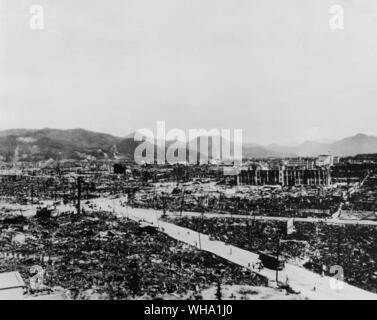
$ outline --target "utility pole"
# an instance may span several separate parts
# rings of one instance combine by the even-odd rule
[[[166,216],[166,198],[164,194],[162,196],[163,213],[163,216]]]
[[[77,179],[77,190],[78,188],[77,195],[77,214],[80,215],[81,211],[81,206],[80,208],[81,202],[81,179],[80,175]]]
[[[250,248],[252,248],[252,229],[250,225],[249,219],[250,218],[246,219],[247,235],[248,233],[248,240]]]
[[[337,243],[337,264],[340,265],[340,235],[338,232]]]
[[[181,200],[180,212],[180,216],[182,216],[183,207],[184,203],[184,198],[185,190],[183,187],[182,191]]]
[[[280,237],[278,233],[277,240],[277,259],[276,274],[276,283],[278,286],[278,274],[279,262],[280,246]]]
[[[203,200],[201,208],[201,230],[202,231],[198,232],[199,242],[199,246],[200,250],[202,249],[201,240],[200,234],[203,233],[203,228],[204,230],[203,225],[204,221],[203,220],[205,207],[204,206],[206,202],[206,197],[204,197]]]
[[[54,197],[55,205],[56,207],[57,195],[57,182],[58,181],[54,180]]]
[[[202,231],[198,232],[199,248],[200,250],[202,249],[201,242],[201,233],[203,230],[203,212],[202,210],[201,217],[201,230]]]
[[[34,199],[34,181],[32,181],[31,184],[31,201],[33,205]]]

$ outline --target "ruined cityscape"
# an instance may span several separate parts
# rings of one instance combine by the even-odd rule
[[[326,153],[311,157],[287,157],[245,158],[238,165],[210,157],[207,164],[195,163],[160,164],[154,163],[136,164],[134,158],[118,152],[116,145],[109,147],[109,152],[116,152],[103,158],[78,152],[74,158],[61,159],[52,150],[49,158],[42,152],[26,153],[47,140],[42,134],[53,136],[54,130],[4,132],[1,142],[18,140],[20,144],[2,157],[0,173],[1,212],[0,217],[0,299],[165,299],[225,300],[272,299],[377,299],[377,154],[361,154],[341,157]],[[70,131],[70,139],[87,139],[93,133],[81,130]],[[63,137],[63,129],[57,136]]]
[[[101,302],[85,306],[85,318],[101,309],[107,316],[119,305],[121,318],[135,315],[181,317],[216,315],[223,319],[260,316],[254,306],[262,304],[262,316],[304,317],[314,310],[321,317],[330,315],[321,308],[305,307],[314,300],[377,300],[377,92],[375,87],[377,71],[377,1],[373,0],[110,0],[0,0],[0,300],[69,300],[70,307],[56,309],[68,312],[67,317],[77,316],[71,307],[88,300],[107,300],[108,309]],[[34,303],[35,310],[24,308],[30,314],[51,316],[50,312]],[[268,308],[266,300],[286,300],[283,306]],[[333,307],[334,316],[339,318],[339,308]],[[302,305],[306,310],[298,312],[295,305]],[[362,308],[353,308],[359,318]]]

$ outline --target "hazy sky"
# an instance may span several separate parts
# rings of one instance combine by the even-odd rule
[[[242,128],[245,141],[266,144],[274,142],[288,144],[310,140],[334,139],[358,133],[377,134],[377,0],[367,0],[144,0],[0,0],[0,129],[24,127],[29,128],[72,128],[79,127],[124,136],[139,128],[149,128],[154,130],[157,120],[165,120],[169,128]],[[329,7],[334,4],[341,4],[345,12],[345,30],[330,30],[329,25]],[[44,8],[45,27],[42,31],[29,28],[30,6],[38,4]]]

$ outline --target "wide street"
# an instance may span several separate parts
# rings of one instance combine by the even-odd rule
[[[211,241],[207,235],[160,220],[162,212],[157,210],[125,207],[121,205],[121,199],[96,199],[91,201],[97,208],[115,213],[118,217],[125,217],[143,223],[147,223],[155,226],[168,235],[176,239],[197,247],[202,250],[206,250],[249,269],[259,261],[258,254],[241,249],[224,243],[219,241]],[[309,299],[377,299],[377,295],[346,283],[337,281],[333,278],[320,275],[298,266],[286,262],[285,270],[279,272],[279,281],[288,282],[293,289]],[[260,272],[256,268],[252,270],[270,279],[272,284],[276,277],[276,271],[263,268]],[[288,218],[281,218],[280,219],[285,220]]]

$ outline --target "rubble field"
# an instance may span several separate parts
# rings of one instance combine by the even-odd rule
[[[1,216],[0,244],[3,257],[0,261],[0,272],[19,271],[28,286],[32,275],[29,269],[35,265],[40,265],[44,271],[42,287],[37,290],[29,290],[29,294],[37,295],[52,292],[57,288],[65,290],[67,295],[73,299],[148,299],[169,297],[179,299],[203,299],[202,291],[218,283],[222,286],[233,285],[267,286],[266,279],[248,270],[210,253],[204,252],[175,240],[149,226],[144,226],[126,219],[119,219],[110,214],[102,212],[91,212],[84,215],[68,213],[52,217],[43,217]]]

